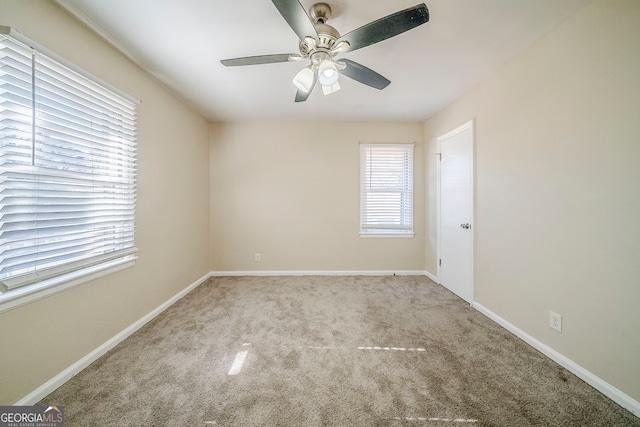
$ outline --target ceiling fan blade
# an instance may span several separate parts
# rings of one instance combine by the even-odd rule
[[[304,40],[304,38],[310,36],[317,40],[318,36],[314,26],[305,9],[298,0],[272,0],[273,3],[283,17],[299,38],[299,40]]]
[[[374,21],[348,33],[337,39],[336,43],[343,41],[349,42],[350,47],[350,52],[387,39],[405,32],[425,23],[429,21],[429,12],[426,5],[423,3],[416,6],[395,13]]]
[[[346,66],[340,73],[354,80],[374,88],[381,90],[388,86],[391,82],[388,79],[374,71],[356,62],[346,59],[341,59],[338,62],[344,63]]]
[[[296,103],[300,102],[304,102],[306,101],[313,90],[317,82],[318,78],[318,73],[316,69],[314,72],[314,78],[310,88],[308,92],[305,92],[299,89],[297,90],[295,100]]]
[[[301,55],[295,54],[273,54],[271,55],[265,55],[255,56],[236,58],[221,60],[221,63],[226,66],[236,66],[253,65],[274,63],[287,62],[292,61],[297,59]]]
[[[296,93],[295,101],[296,103],[301,102],[305,102],[308,98],[311,92],[312,91],[306,92],[298,89]]]

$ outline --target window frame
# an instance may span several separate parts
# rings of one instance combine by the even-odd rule
[[[415,195],[414,191],[415,185],[414,161],[415,147],[415,143],[360,143],[360,229],[359,236],[362,238],[413,238],[415,235]],[[401,201],[400,204],[409,204],[409,224],[405,224],[404,218],[398,218],[401,224],[382,224],[378,225],[370,224],[367,225],[365,220],[367,208],[367,193],[374,193],[375,189],[370,191],[366,189],[366,182],[368,174],[366,157],[368,148],[378,148],[384,150],[393,150],[408,156],[403,173],[406,175],[404,184],[402,189],[396,187],[388,188],[386,192],[408,192],[410,197],[409,201]],[[399,213],[400,217],[408,216],[405,214]],[[380,187],[377,191],[381,191]]]
[[[132,238],[132,243],[123,250],[119,250],[120,255],[114,256],[114,252],[107,252],[102,256],[93,256],[90,262],[68,261],[60,266],[39,273],[39,280],[26,280],[22,283],[20,277],[3,279],[8,286],[4,285],[0,292],[0,313],[49,296],[104,276],[133,266],[137,258],[134,234]],[[123,92],[91,74],[23,35],[10,27],[0,26],[0,34],[20,44],[60,66],[65,68],[87,80],[101,90],[105,90],[133,105],[133,113],[134,127],[137,115],[135,111],[140,102]],[[132,177],[128,179],[129,185],[132,189],[131,203],[133,207],[133,230],[135,230],[135,196],[137,161],[135,152],[136,140],[135,134],[130,141],[133,147],[127,161],[133,162],[132,171]],[[33,165],[33,176],[40,176],[41,170]],[[35,134],[35,127],[33,127],[32,138]],[[91,99],[88,93],[84,99]],[[30,168],[24,166],[24,171]],[[13,206],[8,203],[4,206]],[[33,109],[36,105],[34,100]]]

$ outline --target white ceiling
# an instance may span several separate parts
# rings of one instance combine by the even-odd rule
[[[392,84],[380,92],[344,77],[340,80],[342,90],[325,97],[318,86],[305,103],[294,103],[295,90],[291,79],[305,64],[296,62],[226,68],[220,64],[220,59],[276,53],[298,53],[298,38],[269,0],[55,0],[176,92],[209,119],[215,121],[270,120],[424,121],[489,76],[518,53],[544,36],[592,0],[425,0],[430,12],[430,22],[393,38],[343,56],[369,67],[391,80]],[[417,4],[421,0],[324,0],[333,8],[334,16],[328,23],[343,34],[384,16]],[[301,0],[307,10],[315,1]]]

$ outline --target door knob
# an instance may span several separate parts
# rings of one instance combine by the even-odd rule
[[[468,223],[464,224],[460,224],[460,227],[464,229],[470,229],[470,224]]]

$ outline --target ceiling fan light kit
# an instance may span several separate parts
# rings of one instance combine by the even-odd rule
[[[322,85],[322,89],[323,93],[325,96],[340,90],[340,86],[338,81],[337,80],[332,84]]]
[[[337,82],[339,77],[337,67],[333,63],[331,59],[324,59],[320,64],[318,71],[319,74],[318,79],[319,83],[324,86],[326,85],[330,86]]]
[[[314,79],[314,71],[312,71],[311,67],[306,67],[299,71],[296,75],[293,80],[294,85],[300,90],[306,93],[310,91],[313,85]]]
[[[429,21],[429,11],[424,3],[395,13],[367,24],[343,36],[334,28],[326,23],[331,17],[331,7],[326,3],[317,3],[310,7],[309,16],[298,0],[272,0],[276,8],[299,38],[299,54],[280,54],[245,57],[222,60],[221,63],[226,66],[237,66],[308,60],[311,64],[297,73],[292,82],[297,89],[295,102],[305,102],[316,84],[320,83],[324,96],[340,90],[339,79],[340,74],[371,87],[381,90],[390,84],[389,80],[371,69],[348,59],[333,59],[339,54],[356,50],[379,42],[400,34]]]

